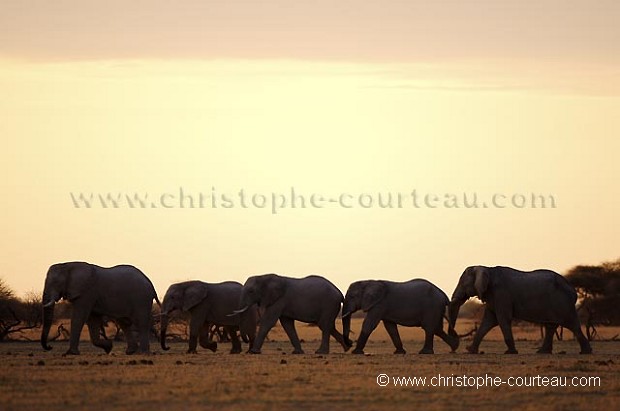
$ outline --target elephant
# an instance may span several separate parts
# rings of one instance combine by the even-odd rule
[[[43,327],[41,337],[41,344],[46,351],[52,348],[48,343],[48,337],[54,314],[54,304],[62,298],[72,303],[72,311],[70,337],[70,345],[66,355],[79,355],[78,347],[82,328],[87,323],[91,340],[93,344],[109,353],[112,348],[112,341],[100,339],[100,331],[104,323],[104,317],[116,320],[123,331],[127,342],[126,354],[132,354],[139,350],[143,353],[149,353],[149,334],[151,326],[151,315],[153,298],[160,305],[154,286],[142,271],[131,265],[118,265],[110,268],[106,268],[85,262],[67,262],[51,265],[47,273],[43,294]]]
[[[593,351],[588,341],[582,333],[575,305],[577,298],[577,293],[564,277],[554,271],[540,270],[525,272],[508,267],[471,266],[465,269],[452,296],[449,308],[449,317],[450,327],[454,328],[460,307],[471,297],[476,296],[486,304],[482,321],[475,334],[473,342],[466,350],[471,353],[478,353],[479,345],[486,334],[496,326],[500,326],[507,349],[506,354],[517,354],[511,327],[512,320],[517,319],[542,324],[545,328],[545,338],[537,353],[552,353],[553,337],[558,326],[570,329],[579,343],[582,354],[589,354]]]
[[[389,335],[396,349],[394,354],[406,354],[396,325],[413,326],[420,326],[425,332],[425,343],[419,354],[433,354],[433,339],[436,334],[451,347],[452,351],[457,350],[459,343],[459,339],[453,329],[449,327],[449,335],[443,331],[443,321],[449,301],[447,295],[435,285],[425,279],[414,279],[406,282],[395,282],[383,280],[372,280],[358,281],[351,284],[346,293],[342,311],[343,327],[343,334],[345,339],[349,338],[351,318],[352,314],[360,309],[366,313],[361,332],[357,341],[353,354],[364,354],[364,348],[370,335],[381,321]]]
[[[329,354],[329,343],[330,335],[334,337],[343,347],[346,352],[351,346],[335,328],[335,320],[339,312],[344,298],[341,292],[328,280],[320,276],[312,275],[301,279],[282,276],[275,274],[265,274],[248,278],[244,285],[239,302],[240,309],[232,313],[236,315],[244,312],[255,303],[259,305],[261,313],[257,335],[253,345],[249,352],[255,354],[261,354],[261,349],[268,332],[279,320],[294,348],[293,354],[304,354],[294,324],[295,320],[307,323],[317,324],[322,332],[321,346],[316,350],[317,354]]]
[[[222,326],[229,335],[232,343],[231,353],[241,353],[241,344],[236,330],[241,330],[242,339],[247,336],[251,348],[255,336],[258,317],[258,311],[256,304],[241,316],[228,316],[229,313],[237,308],[242,289],[242,284],[231,281],[220,283],[208,283],[196,280],[178,283],[171,285],[166,292],[162,305],[161,322],[161,347],[165,350],[169,349],[165,342],[168,323],[168,317],[170,313],[179,310],[190,313],[190,332],[188,353],[196,353],[197,341],[202,347],[215,351],[217,347],[217,342],[209,340],[209,330],[212,325]]]

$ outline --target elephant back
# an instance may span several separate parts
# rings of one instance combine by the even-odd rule
[[[331,281],[324,277],[317,275],[310,275],[308,276],[303,278],[300,280],[317,281],[323,282],[328,285],[336,292],[340,299],[340,302],[344,302],[344,296],[338,287],[335,286]]]
[[[441,299],[447,306],[450,300],[446,293],[433,283],[426,279],[413,279],[407,282],[416,287],[423,287],[427,293],[435,295]]]
[[[158,297],[154,286],[152,282],[145,273],[138,268],[132,265],[117,265],[108,270],[124,271],[127,273],[131,273],[139,278],[144,281],[151,295],[152,299],[154,299],[159,306],[161,306],[161,303]]]

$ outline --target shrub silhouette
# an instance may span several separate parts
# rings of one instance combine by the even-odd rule
[[[566,274],[566,278],[577,290],[579,297],[579,308],[580,316],[586,327],[586,332],[589,339],[594,339],[596,335],[596,325],[620,325],[620,258],[618,260],[604,263],[596,266],[584,265],[575,266]]]

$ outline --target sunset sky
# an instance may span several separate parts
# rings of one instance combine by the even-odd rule
[[[152,279],[161,298],[170,283],[188,279],[244,281],[250,275],[272,272],[298,277],[321,273],[344,291],[353,280],[428,278],[450,294],[466,265],[509,265],[521,269],[548,268],[561,272],[577,264],[595,264],[620,257],[618,246],[620,187],[620,1],[566,1],[292,1],[20,1],[4,0],[0,5],[0,168],[2,175],[0,276],[19,294],[42,289],[47,266],[60,261],[83,260],[105,266],[126,263],[139,267]],[[154,197],[166,193],[238,193],[288,193],[293,186],[298,193],[337,196],[342,193],[476,193],[484,199],[496,193],[536,193],[554,196],[556,208],[360,208],[284,209],[273,215],[267,208],[74,208],[70,193],[146,193]]]

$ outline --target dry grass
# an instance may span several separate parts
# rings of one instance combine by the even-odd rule
[[[117,344],[111,355],[105,355],[85,341],[81,344],[82,356],[62,357],[67,342],[54,342],[54,351],[44,352],[37,343],[8,343],[0,345],[0,409],[7,410],[50,409],[127,409],[140,410],[233,409],[256,410],[285,409],[461,409],[474,407],[496,409],[518,407],[523,410],[556,409],[611,409],[620,405],[620,342],[594,342],[595,355],[578,356],[578,346],[567,333],[565,341],[556,342],[555,351],[567,354],[534,355],[539,335],[535,326],[515,330],[521,355],[501,355],[505,348],[496,330],[482,344],[483,355],[451,354],[444,343],[436,339],[434,356],[413,355],[422,346],[421,333],[418,329],[400,329],[409,355],[393,356],[391,342],[382,328],[377,329],[365,350],[372,355],[358,356],[346,354],[333,342],[331,355],[290,355],[291,347],[281,329],[274,329],[270,335],[271,341],[265,344],[262,355],[229,355],[227,343],[215,354],[202,350],[196,355],[185,355],[186,344],[171,344],[173,349],[164,353],[154,347],[155,354],[148,356],[125,356],[123,344]],[[538,387],[532,388],[468,388],[454,387],[430,388],[378,387],[376,377],[381,373],[396,376],[470,375],[475,376],[487,374],[501,377],[534,375],[557,376],[600,376],[601,387],[567,388]],[[317,328],[297,325],[306,352],[311,353],[319,346]],[[607,329],[610,336],[617,334],[618,329]],[[359,320],[354,320],[353,329],[359,330]]]

